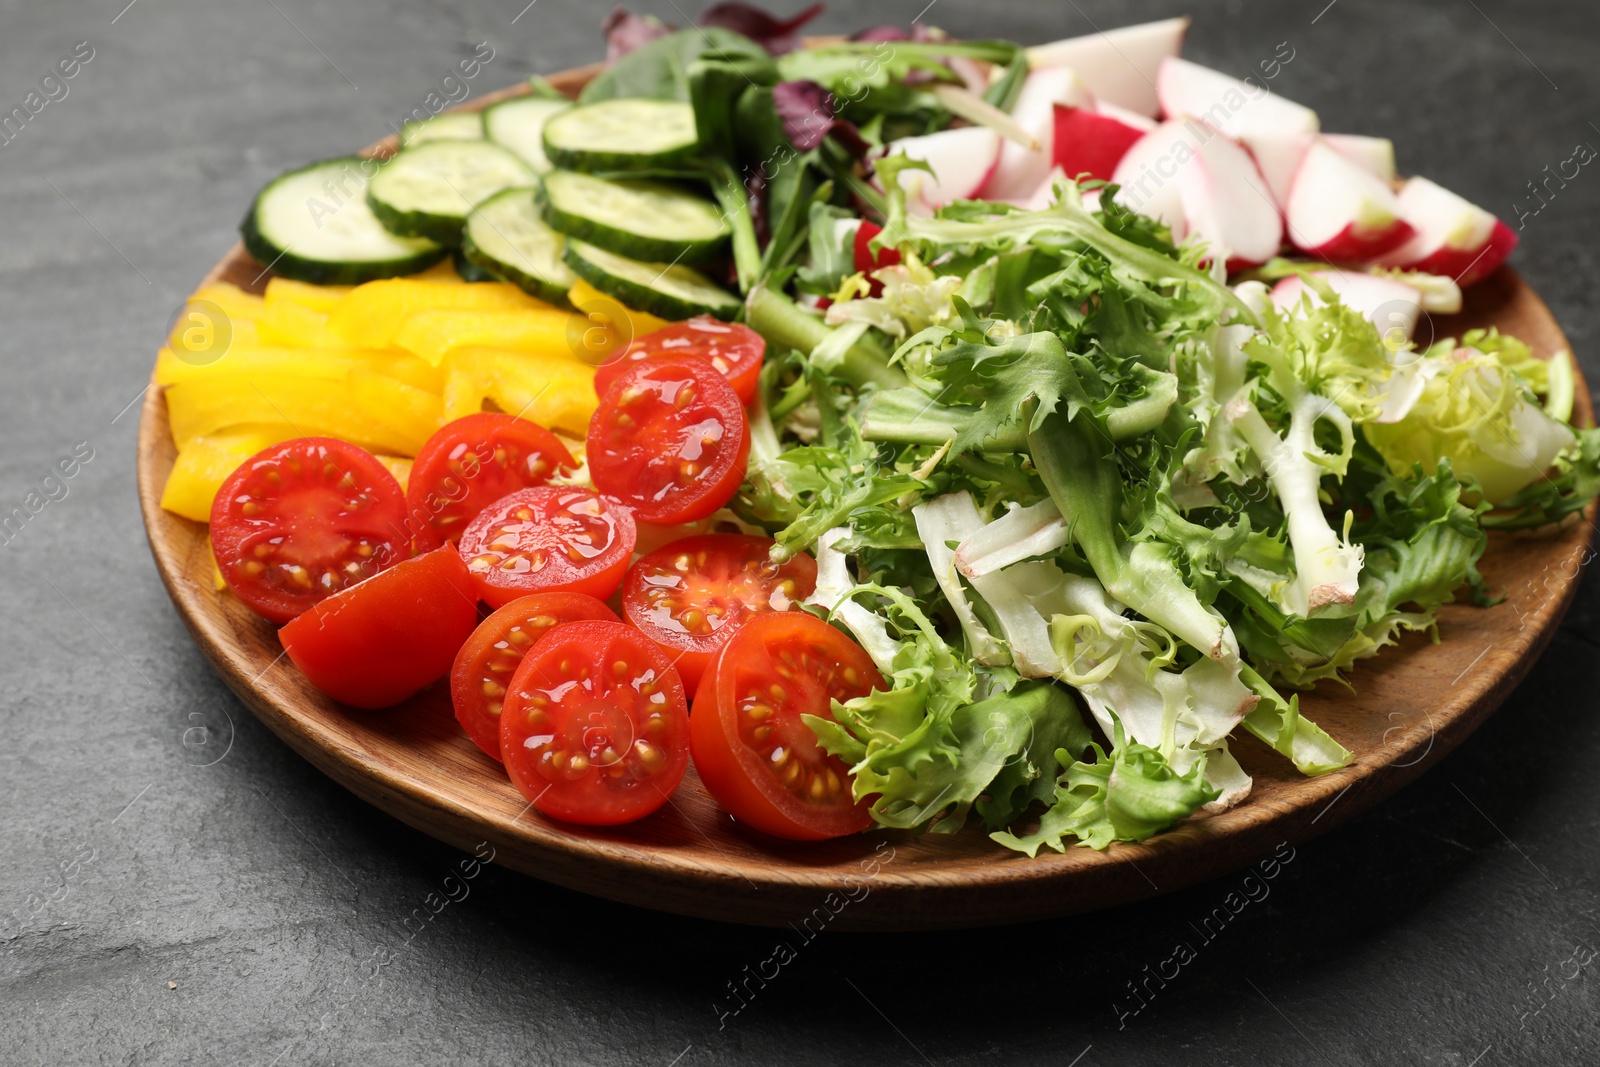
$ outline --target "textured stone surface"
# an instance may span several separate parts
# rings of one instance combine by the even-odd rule
[[[1242,877],[1084,919],[938,936],[826,936],[813,941],[735,1016],[726,988],[771,955],[775,934],[664,917],[591,900],[489,867],[429,922],[415,920],[462,857],[355,801],[268,735],[215,679],[172,611],[147,556],[131,478],[136,400],[169,315],[225,247],[252,192],[279,169],[375,140],[483,39],[497,49],[476,90],[599,58],[598,8],[559,0],[488,2],[216,5],[192,0],[0,5],[0,112],[17,105],[58,59],[87,39],[95,57],[0,155],[0,512],[17,505],[82,441],[94,457],[0,553],[0,1059],[8,1063],[905,1063],[1600,1063],[1600,974],[1576,963],[1600,947],[1596,692],[1600,620],[1594,575],[1541,665],[1490,724],[1412,788],[1299,852],[1219,934],[1203,924]],[[1196,2],[1190,56],[1241,73],[1288,41],[1296,52],[1275,86],[1321,111],[1326,128],[1393,136],[1403,171],[1426,173],[1510,218],[1541,171],[1593,140],[1600,33],[1588,3]],[[1587,168],[1526,222],[1517,262],[1563,321],[1592,380],[1599,178]],[[1183,11],[1179,4],[939,0],[926,18],[958,35],[1044,40]],[[824,30],[910,19],[919,1],[831,12]],[[1164,966],[1182,940],[1195,954],[1164,986],[1150,978],[1142,1011],[1126,989]],[[683,23],[671,0],[650,9]]]

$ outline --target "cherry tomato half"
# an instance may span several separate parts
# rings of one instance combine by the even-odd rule
[[[703,359],[679,355],[664,355],[635,364],[612,383],[589,422],[587,453],[590,473],[595,488],[631,507],[642,520],[667,524],[689,522],[710,516],[730,499],[744,478],[751,436],[742,405],[732,387]]]
[[[461,648],[451,671],[452,700],[457,718],[468,735],[488,756],[500,761],[500,717],[508,685],[527,652],[544,633],[556,625],[583,620],[618,621],[616,615],[602,602],[590,596],[568,592],[550,592],[530,595],[513,600],[484,619]]]
[[[766,347],[764,337],[743,324],[722,322],[710,316],[698,316],[634,339],[630,346],[597,368],[593,384],[597,394],[603,398],[611,383],[634,364],[664,354],[693,355],[706,359],[727,379],[745,406],[753,403]]]
[[[287,622],[327,597],[372,576],[412,554],[403,528],[404,494],[394,476],[370,453],[337,439],[309,437],[290,440],[263,450],[237,468],[218,490],[211,512],[210,533],[215,560],[226,584],[251,610],[275,623]]]
[[[506,768],[513,783],[536,809],[550,817],[587,825],[614,825],[642,818],[665,804],[685,773],[689,757],[687,705],[681,681],[662,650],[637,631],[619,622],[573,622],[550,629],[531,649],[513,677],[501,717],[501,747]]]
[[[554,473],[574,468],[573,457],[556,436],[536,423],[501,413],[482,412],[451,421],[428,439],[416,456],[407,487],[407,521],[420,551],[458,541],[467,524],[485,507],[516,490],[545,485]]]
[[[737,819],[770,835],[793,840],[819,840],[861,831],[872,823],[867,803],[852,800],[852,779],[844,763],[821,748],[802,714],[831,718],[830,700],[846,701],[886,685],[865,651],[827,623],[804,612],[780,612],[752,617],[717,653],[698,687],[690,727],[691,750],[696,768],[712,797]]]
[[[756,614],[786,610],[815,591],[817,569],[813,558],[800,553],[782,565],[772,564],[768,553],[775,542],[767,538],[728,534],[709,534],[677,540],[639,559],[628,571],[621,586],[623,618],[664,648],[692,693],[715,652]]]
[[[447,547],[402,562],[365,581],[326,598],[279,630],[280,639],[289,657],[318,689],[339,701],[360,708],[381,708],[397,704],[447,673],[477,621],[477,597],[465,565],[454,550]]]
[[[615,590],[626,568],[637,536],[630,510],[583,488],[547,486],[513,492],[483,510],[467,527],[458,546],[484,601],[497,608],[529,593],[565,590],[604,599]]]
[[[882,227],[868,220],[863,220],[856,231],[853,246],[855,271],[869,273],[874,270],[901,263],[902,259],[898,250],[892,247],[886,247],[874,253],[870,246],[871,240],[882,232]],[[870,297],[882,296],[883,284],[880,280],[869,277]]]

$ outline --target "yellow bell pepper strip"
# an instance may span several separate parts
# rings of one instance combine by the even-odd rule
[[[422,446],[439,426],[442,409],[442,397],[405,384],[394,378],[364,368],[350,371],[344,387],[348,400],[376,421],[390,425],[401,432],[405,443],[400,448],[382,449],[386,452],[407,456],[415,456]]]
[[[206,301],[216,305],[232,319],[258,319],[264,309],[264,297],[250,293],[231,283],[216,282],[201,286],[189,298],[190,302]]]
[[[581,358],[575,347],[580,344],[585,324],[583,317],[559,310],[541,309],[490,310],[426,309],[409,315],[394,336],[393,344],[437,366],[452,349],[470,346],[483,346]]]
[[[630,309],[597,290],[585,280],[579,278],[568,291],[568,299],[589,321],[573,354],[591,363],[598,364],[615,349],[630,343],[633,339],[666,327],[669,321],[647,313]]]
[[[373,411],[375,397],[368,396],[365,403],[352,403],[349,382],[331,382],[326,379],[221,375],[211,378],[182,382],[165,389],[170,429],[180,450],[197,437],[210,436],[244,426],[264,426],[287,430],[284,438],[300,436],[331,436],[354,443],[370,451],[413,456],[427,437],[416,433],[414,416],[394,418],[389,411]],[[394,388],[426,397],[431,395],[394,381]]]
[[[292,430],[286,435],[280,427],[246,427],[235,431],[191,439],[179,452],[162,493],[161,508],[194,521],[208,522],[216,492],[229,475],[248,459],[264,449],[293,435]]]
[[[550,355],[481,347],[468,347],[453,350],[447,358],[450,374],[445,387],[441,418],[447,421],[482,409],[483,399],[490,399],[501,411],[583,437],[598,401],[593,388],[594,369],[565,355]]]
[[[343,336],[328,328],[329,314],[281,296],[274,298],[269,296],[261,316],[255,321],[259,335],[266,343],[302,347],[332,348],[348,345]]]
[[[423,281],[433,281],[460,285],[466,283],[449,257],[434,264],[425,270],[407,276],[410,280]]]
[[[278,300],[286,300],[328,315],[352,290],[354,286],[318,285],[277,277],[268,280],[265,292],[265,303],[269,306]]]
[[[364,283],[351,291],[330,314],[328,326],[348,344],[371,348],[392,347],[394,335],[411,313],[430,308],[451,308],[465,310],[495,310],[545,308],[549,305],[530,297],[515,286],[504,283],[462,284],[436,280],[421,281],[405,277]]]
[[[259,338],[256,318],[231,314],[216,303],[199,303],[193,298],[174,322],[168,338],[168,345],[194,362],[205,362],[241,343],[256,344]]]
[[[386,455],[378,455],[374,457],[387,469],[393,474],[403,490],[407,490],[410,475],[414,462],[411,458]]]
[[[167,385],[222,376],[319,378],[341,383],[351,369],[363,368],[393,377],[411,386],[436,394],[443,389],[445,372],[402,350],[372,350],[347,348],[302,348],[235,344],[217,358],[198,357],[164,348],[158,354],[155,373],[156,384]]]
[[[219,593],[223,592],[227,587],[219,567],[216,562],[215,555],[208,535],[206,539],[206,554],[211,563],[213,578],[214,590]]]

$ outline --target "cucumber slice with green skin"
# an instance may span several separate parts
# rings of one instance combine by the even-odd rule
[[[448,251],[429,239],[395,236],[380,223],[363,197],[363,190],[382,163],[359,157],[345,157],[312,164],[281,174],[260,191],[240,227],[244,245],[250,254],[281,277],[312,283],[346,285],[415,273],[439,262]]]
[[[528,96],[511,99],[491,106],[483,111],[483,125],[489,139],[513,151],[541,175],[553,168],[544,150],[543,131],[548,119],[572,106],[570,101]]]
[[[401,236],[426,237],[447,245],[457,245],[467,216],[472,208],[504,189],[531,185],[537,179],[529,166],[510,151],[485,141],[454,141],[440,140],[401,151],[389,159],[368,185],[367,199],[379,221],[392,232]]]
[[[462,280],[470,283],[487,282],[505,282],[504,278],[494,272],[467,259],[462,248],[457,248],[452,251],[453,265],[458,275]]]
[[[602,172],[678,168],[698,154],[698,138],[693,109],[687,102],[649,99],[615,99],[570,108],[548,119],[543,130],[545,154],[555,166],[569,169]]]
[[[671,320],[681,320],[708,313],[725,321],[731,321],[742,308],[739,298],[694,269],[680,264],[642,262],[624,257],[579,240],[568,240],[565,255],[566,263],[596,289],[617,300],[627,307]]]
[[[578,278],[563,260],[565,238],[550,228],[539,215],[531,188],[518,188],[501,192],[478,206],[468,217],[463,236],[462,253],[468,261],[518,286],[530,294],[562,306],[567,304],[566,292]]]
[[[703,263],[717,257],[726,246],[732,231],[714,202],[661,182],[629,179],[611,180],[571,171],[556,170],[546,175],[538,201],[545,221],[561,233],[618,254],[645,261]]]
[[[486,136],[482,112],[447,112],[427,119],[405,123],[400,132],[400,143],[403,149],[438,140],[482,140]]]

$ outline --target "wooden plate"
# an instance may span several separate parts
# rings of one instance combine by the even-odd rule
[[[322,697],[281,655],[274,631],[229,594],[215,592],[205,526],[160,510],[159,499],[175,456],[160,388],[152,384],[143,406],[137,462],[142,513],[162,580],[197,643],[241,700],[290,746],[356,795],[435,838],[469,849],[486,840],[496,849],[496,861],[538,878],[610,899],[683,914],[752,924],[841,929],[904,930],[1001,924],[1083,911],[1164,893],[1229,872],[1328,829],[1393,792],[1442,757],[1502,704],[1548,642],[1577,588],[1576,576],[1590,544],[1592,507],[1583,520],[1546,536],[1492,535],[1480,569],[1506,601],[1490,609],[1450,605],[1440,612],[1441,646],[1415,635],[1351,672],[1355,693],[1328,684],[1302,697],[1302,710],[1355,753],[1351,766],[1318,778],[1303,778],[1284,760],[1247,736],[1232,748],[1256,782],[1249,800],[1224,814],[1192,820],[1143,844],[1027,857],[1006,851],[972,827],[952,836],[877,832],[815,845],[792,846],[745,831],[717,809],[691,770],[669,806],[637,824],[609,830],[578,830],[532,813],[500,769],[459,730],[443,683],[391,711],[358,713]],[[1489,323],[1521,338],[1543,357],[1570,346],[1546,307],[1513,271],[1506,269],[1469,292],[1465,313],[1432,321],[1437,338]],[[237,245],[207,278],[261,290],[263,269]],[[575,92],[592,74],[592,67],[553,78],[562,89]],[[1579,419],[1592,419],[1588,393],[1580,385]],[[519,91],[515,89],[477,101],[479,107]]]

